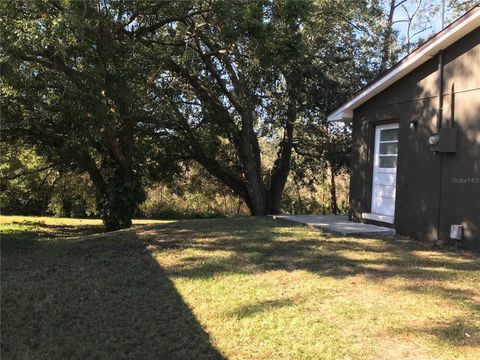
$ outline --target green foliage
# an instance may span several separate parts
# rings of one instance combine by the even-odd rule
[[[57,217],[62,217],[81,218],[97,216],[98,214],[96,200],[96,191],[90,179],[85,174],[67,173],[60,174],[55,187],[52,192],[46,213],[51,214]]]
[[[476,6],[480,6],[480,0],[436,0],[430,5],[438,11],[441,6],[441,1],[444,1],[445,5],[445,16],[446,24],[455,20],[462,15]]]
[[[275,213],[281,210],[281,198],[289,173],[292,153],[296,150],[295,138],[301,138],[304,130],[322,126],[328,113],[375,76],[378,70],[378,28],[375,23],[382,15],[378,3],[329,1],[254,1],[243,3],[224,1],[214,2],[212,11],[178,24],[172,34],[156,33],[155,43],[169,41],[171,52],[162,56],[166,68],[160,69],[151,95],[160,109],[156,115],[163,121],[158,130],[160,146],[166,148],[165,154],[172,162],[194,160],[246,202],[253,214]],[[329,162],[336,169],[344,168],[346,148],[342,145],[348,137],[348,131],[340,141],[331,139],[328,144],[339,143],[328,148]],[[271,161],[260,150],[267,141],[275,158]],[[317,138],[330,137],[330,133],[317,130]],[[160,56],[157,49],[151,48],[152,56]]]
[[[187,219],[194,219],[217,218],[226,217],[223,213],[218,212],[214,210],[201,211],[189,210],[181,208],[175,207],[171,205],[160,202],[157,200],[148,200],[139,207],[141,214],[150,219],[174,220]]]
[[[146,199],[146,195],[142,187],[134,180],[131,182],[122,181],[120,176],[115,176],[115,172],[109,183],[108,187],[104,194],[101,194],[98,203],[99,212],[107,230],[108,231],[132,227],[132,219],[139,203],[140,204]]]
[[[46,215],[77,217],[87,217],[96,215],[95,190],[89,178],[84,174],[80,174],[64,169],[55,168],[52,164],[46,162],[45,158],[39,155],[38,146],[30,147],[19,140],[13,143],[5,142],[0,143],[2,158],[0,166],[0,174],[2,189],[0,196],[0,207],[3,214]]]
[[[229,216],[248,215],[248,210],[243,200],[238,198],[230,189],[210,175],[200,166],[193,162],[183,163],[181,173],[167,181],[151,184],[148,190],[148,195],[146,201],[139,206],[140,214],[148,218],[168,219],[177,218],[205,218]]]
[[[152,136],[142,136],[151,119],[148,91],[152,76],[158,69],[158,62],[147,57],[141,38],[185,16],[191,9],[191,3],[182,1],[178,4],[171,2],[164,3],[127,1],[101,2],[87,0],[83,1],[50,1],[2,2],[0,6],[2,39],[1,66],[1,80],[2,132],[7,142],[22,138],[29,144],[36,144],[41,155],[58,169],[88,174],[101,200],[101,212],[110,229],[131,224],[127,217],[132,215],[142,196],[143,179],[137,171],[145,161],[145,148],[152,147],[145,144]],[[118,193],[127,191],[125,196]]]
[[[57,215],[94,214],[92,198],[108,229],[128,227],[132,216],[145,198],[144,188],[175,181],[179,188],[168,191],[182,199],[163,205],[144,206],[151,214],[171,209],[189,212],[242,213],[247,205],[252,213],[260,215],[298,208],[295,192],[307,193],[308,186],[331,190],[330,199],[335,199],[335,178],[348,169],[349,129],[326,125],[327,114],[373,78],[384,64],[382,39],[395,40],[396,33],[386,34],[382,1],[304,0],[211,1],[139,1],[121,0],[109,2],[86,1],[52,1],[2,2],[0,6],[2,39],[1,70],[2,141],[15,145],[21,138],[24,146],[34,146],[37,158],[25,159],[30,169],[51,165],[50,175],[40,172],[7,182],[2,202],[9,209],[47,209]],[[189,185],[180,184],[179,175],[185,174],[183,167],[193,161],[203,169],[199,174],[204,180],[200,187],[194,176],[188,177]],[[387,43],[386,62],[394,60],[393,48]],[[289,193],[283,208],[281,200],[285,188]],[[227,198],[228,207],[216,202]],[[75,188],[77,175],[81,185]],[[338,207],[331,201],[332,212]],[[62,187],[68,195],[59,192]]]
[[[289,214],[347,214],[349,207],[349,176],[345,170],[335,174],[335,183],[332,185],[332,180],[329,176],[331,169],[318,166],[310,168],[304,165],[303,159],[295,159],[292,164],[292,171],[286,186],[282,206],[283,212]],[[332,186],[335,186],[335,193],[332,195]],[[334,201],[336,208],[331,208]],[[331,197],[335,195],[334,199]]]
[[[0,208],[3,214],[27,214],[38,215],[43,214],[47,206],[49,200],[48,193],[55,181],[57,174],[53,174],[52,171],[35,172],[35,169],[41,169],[46,167],[47,165],[43,158],[37,155],[33,149],[23,149],[18,146],[9,146],[5,143],[0,143],[2,160],[0,164],[1,187],[0,200]]]

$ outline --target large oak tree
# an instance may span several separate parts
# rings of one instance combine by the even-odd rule
[[[376,68],[379,60],[364,54],[376,47],[375,21],[380,12],[376,1],[304,0],[201,1],[95,0],[74,1],[60,0],[1,2],[2,16],[2,104],[5,136],[37,145],[51,164],[87,173],[97,189],[99,210],[109,230],[130,226],[136,206],[143,200],[143,179],[155,172],[164,172],[180,161],[195,161],[227,186],[246,203],[254,216],[281,212],[282,194],[290,171],[292,154],[304,131],[323,124],[327,112],[361,86]],[[274,160],[262,154],[267,148],[275,152]]]
[[[155,45],[165,44],[172,50],[162,60],[163,65],[153,82],[151,93],[160,109],[157,120],[161,122],[164,131],[159,133],[163,142],[173,144],[169,152],[172,159],[194,160],[229,187],[234,193],[245,201],[253,215],[278,214],[281,210],[283,190],[289,174],[295,138],[303,136],[295,132],[304,124],[312,121],[319,126],[314,116],[325,118],[326,113],[360,86],[376,69],[375,63],[365,64],[365,50],[358,47],[374,47],[375,16],[380,16],[380,10],[363,2],[319,1],[258,1],[245,2],[219,1],[212,3],[212,11],[178,22],[174,28],[144,39],[151,44],[151,57],[162,58]],[[276,152],[275,160],[269,164],[261,154],[265,143]],[[313,102],[312,93],[317,93]]]
[[[147,89],[148,79],[158,69],[155,63],[144,61],[142,38],[180,20],[184,20],[206,10],[194,2],[158,1],[102,1],[98,0],[72,1],[51,0],[39,1],[3,1],[0,10],[2,17],[1,27],[2,39],[1,67],[2,71],[2,124],[4,138],[21,139],[26,143],[43,145],[43,154],[53,164],[88,173],[97,190],[99,209],[108,231],[130,226],[136,206],[144,199],[141,177],[147,148],[139,131],[140,124],[149,118]]]

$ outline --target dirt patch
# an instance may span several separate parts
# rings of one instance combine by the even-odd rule
[[[403,339],[386,337],[381,342],[378,350],[376,354],[372,359],[381,360],[394,360],[398,359],[405,360],[436,360],[436,357],[429,354],[424,347],[408,339]]]

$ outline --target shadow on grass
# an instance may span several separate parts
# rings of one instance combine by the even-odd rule
[[[290,299],[277,299],[275,300],[269,300],[261,301],[256,303],[243,306],[232,311],[231,315],[237,318],[244,318],[256,315],[256,314],[265,312],[272,309],[276,309],[293,305],[294,301]]]
[[[480,349],[480,336],[478,335],[480,331],[480,326],[474,324],[471,320],[472,319],[458,318],[452,320],[447,323],[434,323],[427,327],[416,328],[415,327],[396,330],[400,333],[415,334],[422,334],[426,333],[436,337],[439,341],[455,346],[471,346]]]
[[[31,241],[49,239],[56,240],[54,239],[68,238],[82,236],[86,236],[97,233],[100,233],[104,231],[104,225],[59,225],[47,224],[42,221],[23,221],[21,222],[14,222],[4,225],[2,229],[2,238],[8,242],[11,239],[15,241],[23,241],[21,240]]]
[[[144,239],[154,251],[165,251],[161,242],[168,238],[170,243],[177,243],[177,248],[184,246],[208,255],[180,257],[166,269],[169,276],[184,278],[205,279],[223,275],[264,273],[270,271],[287,271],[302,270],[322,276],[341,279],[351,276],[362,275],[371,281],[381,283],[391,279],[401,279],[405,285],[391,285],[391,291],[406,291],[456,302],[471,314],[480,314],[480,289],[465,289],[461,287],[462,277],[480,273],[480,257],[472,253],[459,254],[447,249],[433,249],[431,244],[418,242],[399,237],[390,237],[366,239],[359,237],[344,238],[319,231],[310,231],[301,225],[265,219],[233,219],[226,225],[216,221],[176,224],[150,231]],[[443,324],[415,330],[435,336],[440,343],[445,340],[455,344],[467,344],[479,342],[480,330],[467,315],[457,321],[461,325]],[[232,315],[238,318],[249,317],[273,309],[291,305],[289,301],[279,299],[260,302],[233,310]],[[465,333],[469,334],[471,338],[466,337]]]
[[[382,282],[390,278],[402,278],[412,285],[399,289],[428,294],[448,299],[463,300],[478,296],[472,291],[463,291],[455,286],[456,280],[460,280],[465,272],[480,272],[480,257],[471,253],[458,254],[448,250],[432,250],[431,245],[399,237],[372,238],[368,240],[360,237],[343,238],[330,234],[317,231],[312,232],[301,225],[266,219],[232,219],[222,223],[214,220],[209,222],[195,221],[179,224],[172,224],[146,232],[144,239],[152,248],[161,251],[163,238],[168,237],[169,242],[207,252],[209,257],[198,257],[192,256],[180,259],[167,269],[170,276],[190,278],[208,278],[224,274],[253,273],[280,270],[288,271],[303,270],[323,276],[342,278],[361,274],[373,281]],[[472,309],[479,310],[479,303],[475,301],[469,303]],[[434,280],[436,286],[426,286]],[[221,252],[222,256],[215,256],[216,251]]]
[[[2,358],[27,357],[39,359],[58,358],[110,358],[222,359],[222,355],[211,343],[209,337],[175,288],[169,277],[204,278],[232,274],[247,274],[281,270],[286,271],[303,270],[322,276],[341,278],[363,274],[372,281],[382,282],[389,278],[402,278],[412,285],[395,291],[404,290],[432,295],[462,301],[473,311],[478,311],[478,303],[472,300],[473,292],[449,288],[461,274],[472,271],[480,272],[480,259],[472,254],[461,255],[444,251],[432,251],[424,244],[397,237],[381,239],[339,238],[330,234],[309,231],[301,225],[256,218],[199,220],[143,227],[126,232],[119,232],[76,242],[67,241],[39,242],[27,253],[19,251],[6,252],[2,259]],[[239,318],[290,305],[289,301],[272,299],[234,310],[231,314]],[[206,256],[191,255],[176,258],[174,263],[163,270],[153,257],[155,253],[171,251],[178,255],[184,247],[194,252],[198,250]],[[441,338],[448,330],[422,329]],[[435,288],[423,285],[435,281]]]
[[[17,251],[8,252],[2,256],[2,289],[1,358],[64,359],[84,359],[88,358],[115,359],[224,359],[222,355],[211,343],[209,337],[175,288],[165,272],[152,257],[136,234],[132,232],[122,239],[106,237],[97,241],[75,242],[70,241],[37,243],[28,253]]]
[[[480,327],[471,324],[462,319],[458,319],[452,321],[447,324],[431,327],[425,329],[421,329],[420,331],[427,332],[452,345],[473,346],[480,348],[480,336],[471,337],[474,334],[478,334]]]

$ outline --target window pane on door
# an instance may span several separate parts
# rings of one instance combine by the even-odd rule
[[[380,154],[397,154],[398,152],[398,144],[397,142],[393,142],[391,143],[380,143]]]
[[[382,168],[396,168],[397,162],[397,156],[384,156],[380,155],[379,158],[379,167]]]
[[[385,130],[381,130],[380,133],[380,141],[394,141],[398,140],[398,129],[387,129]]]

